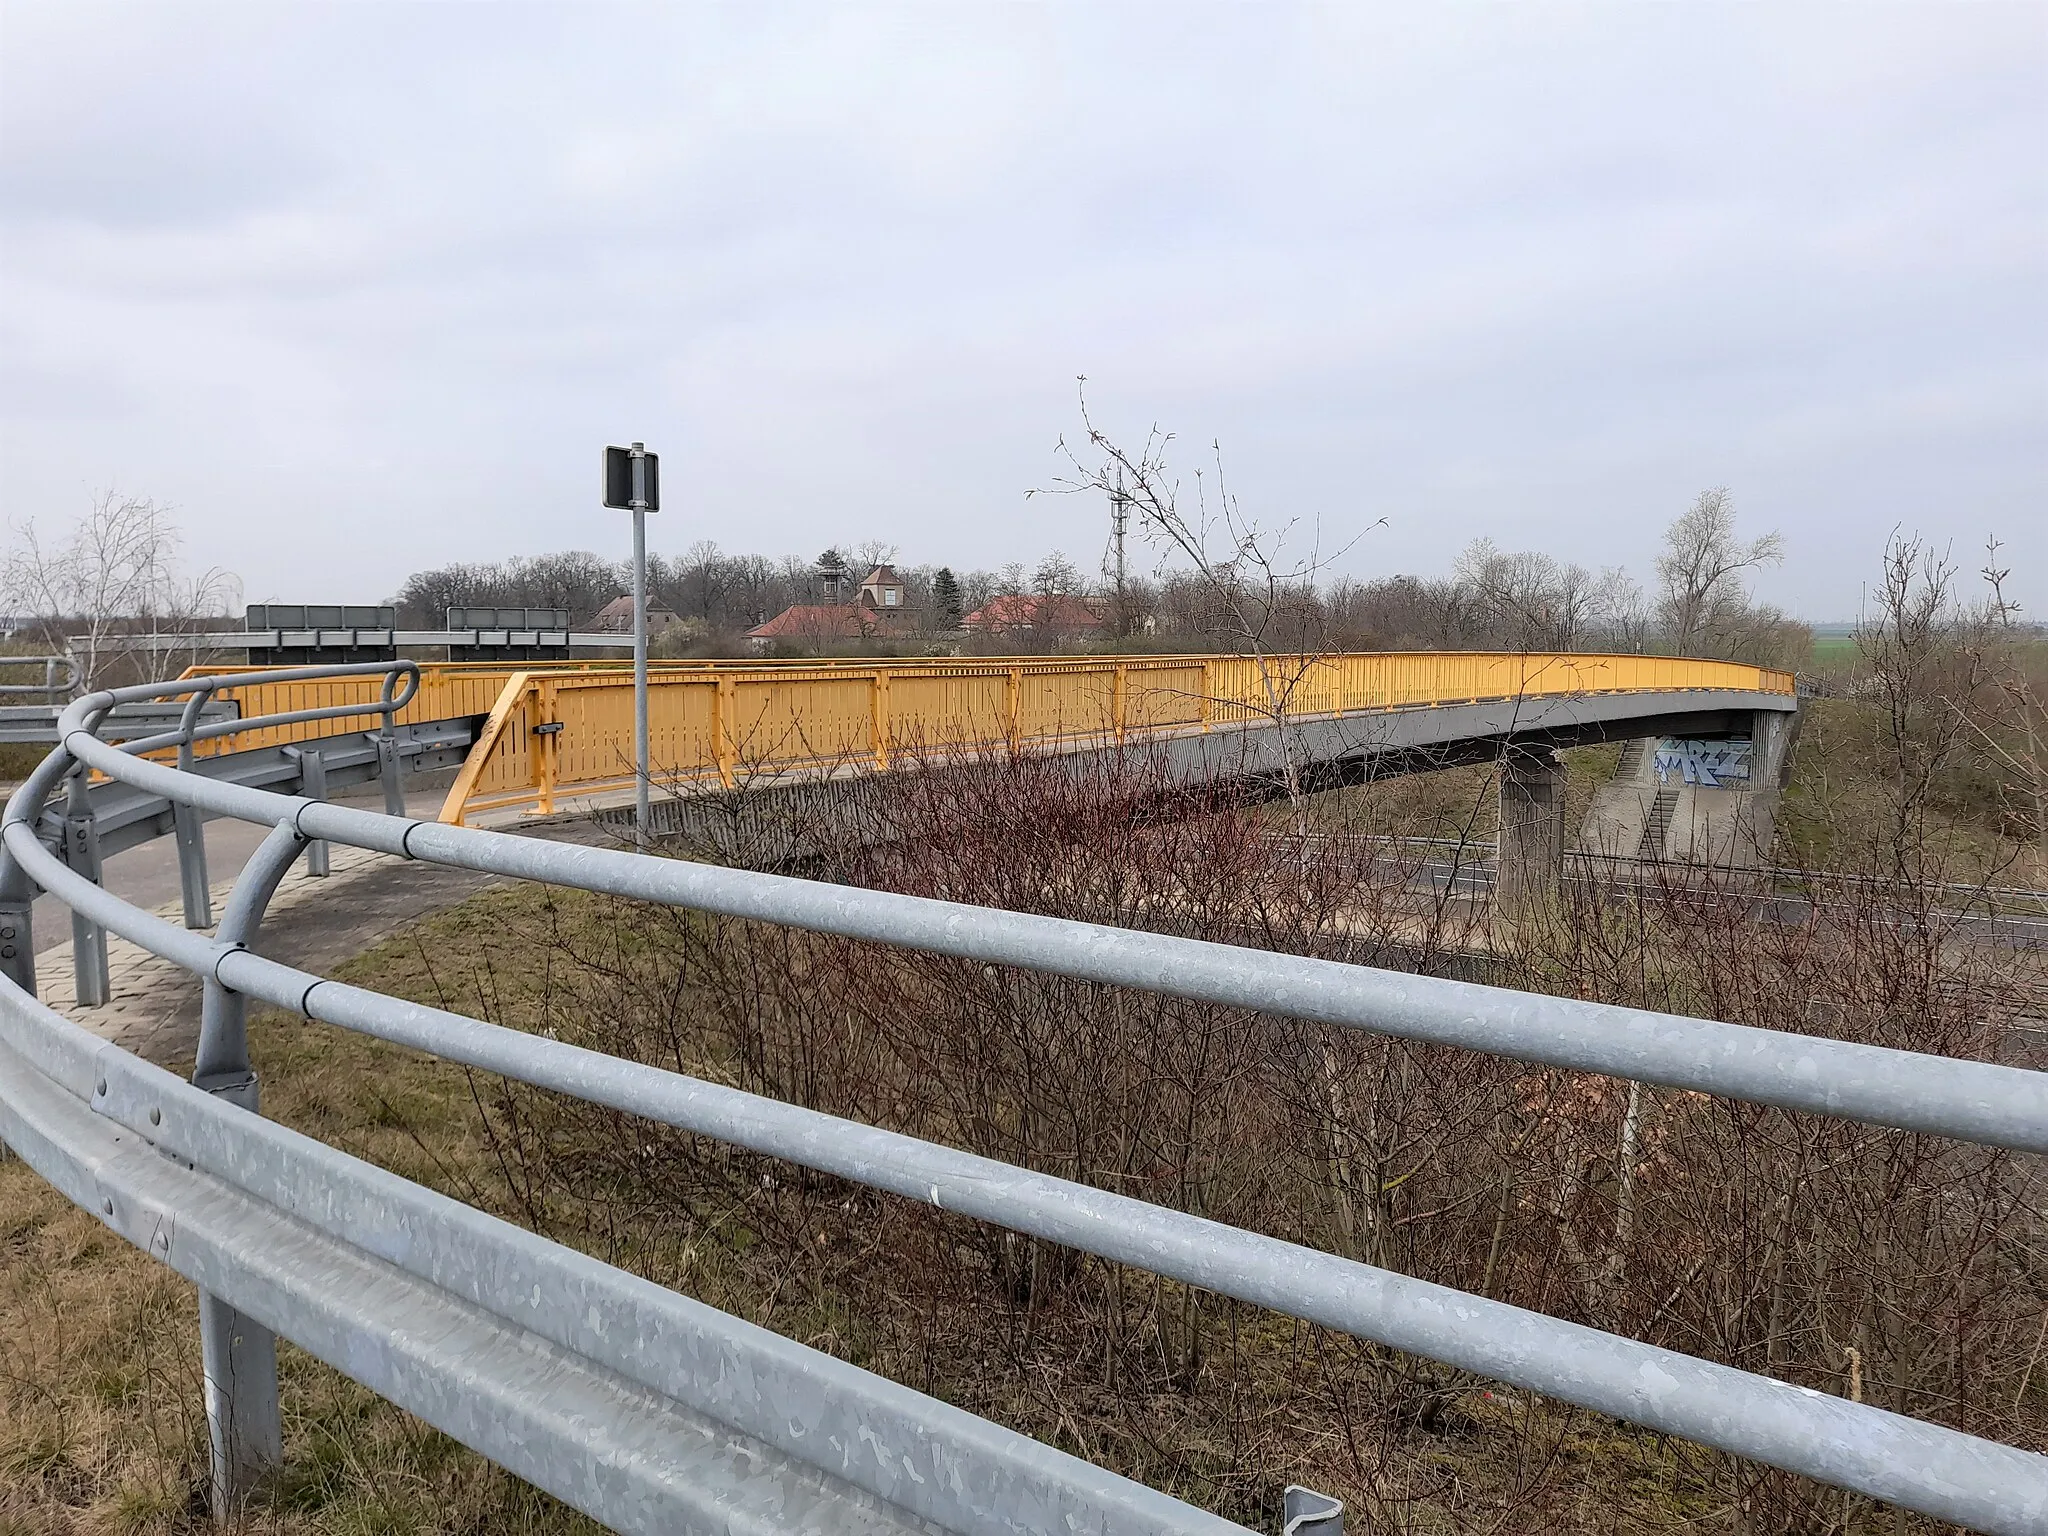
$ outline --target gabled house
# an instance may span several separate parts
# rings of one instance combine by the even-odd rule
[[[600,609],[590,622],[589,632],[631,634],[634,626],[634,606],[632,596],[620,595]],[[673,610],[651,595],[647,602],[647,626],[650,637],[656,636],[671,628],[684,622]]]
[[[860,605],[884,613],[906,612],[906,587],[891,565],[876,565],[860,584],[857,599]]]
[[[826,602],[793,605],[771,619],[747,632],[746,638],[753,650],[765,653],[777,644],[816,645],[838,641],[897,637],[914,631],[921,616],[907,605],[907,587],[891,565],[875,565],[855,590],[853,602],[835,600],[850,578],[841,568],[820,562],[818,584]]]
[[[867,638],[887,632],[877,611],[862,604],[801,604],[791,606],[773,618],[747,632],[746,638],[751,648],[758,652],[770,651],[777,643],[812,645],[835,641]]]
[[[1014,594],[995,597],[963,618],[962,627],[971,633],[980,635],[1026,637],[1043,641],[1058,641],[1096,634],[1102,630],[1102,617],[1093,604],[1066,594],[1036,595]]]

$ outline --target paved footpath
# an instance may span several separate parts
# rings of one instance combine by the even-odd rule
[[[493,876],[423,864],[376,852],[331,845],[331,874],[317,879],[308,875],[302,859],[284,879],[268,908],[254,947],[268,958],[322,973],[418,918],[455,903],[496,880]],[[198,977],[118,936],[108,934],[110,1001],[97,1008],[80,1007],[76,1000],[68,919],[63,941],[36,952],[38,994],[48,1005],[94,1033],[167,1068],[188,1072],[197,1037],[201,988]],[[155,915],[181,924],[181,903],[174,901],[155,907]],[[214,886],[213,907],[216,917],[224,911],[232,881]]]

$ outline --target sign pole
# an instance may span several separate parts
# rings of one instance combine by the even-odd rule
[[[648,645],[646,579],[646,516],[649,497],[646,476],[647,457],[642,442],[632,444],[634,493],[632,503],[634,550],[633,594],[634,608],[635,801],[636,842],[643,851],[650,846],[650,761],[648,686]]]
[[[650,793],[651,779],[647,656],[648,642],[646,556],[646,513],[660,509],[658,455],[647,451],[643,443],[635,442],[628,448],[609,446],[604,450],[602,476],[604,506],[631,511],[633,519],[633,591],[635,842],[643,851],[651,847]]]

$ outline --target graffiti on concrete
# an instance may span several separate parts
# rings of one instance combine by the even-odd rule
[[[1655,776],[1659,784],[1679,783],[1705,788],[1748,788],[1750,780],[1752,741],[1748,738],[1707,739],[1695,738],[1665,738],[1660,741],[1654,757]]]

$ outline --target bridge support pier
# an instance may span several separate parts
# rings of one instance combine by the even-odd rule
[[[1564,790],[1566,771],[1556,751],[1546,747],[1514,747],[1504,754],[1499,789],[1499,832],[1497,870],[1497,897],[1505,908],[1524,908],[1549,904],[1560,890],[1564,848]]]

